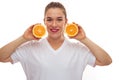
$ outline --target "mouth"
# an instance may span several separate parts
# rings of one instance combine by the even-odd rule
[[[54,33],[55,33],[59,31],[59,29],[54,28],[56,29],[53,28],[49,30]]]

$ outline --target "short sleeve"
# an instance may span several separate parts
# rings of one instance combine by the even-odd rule
[[[12,62],[12,64],[19,62],[19,59],[17,54],[18,54],[16,50],[11,56]]]
[[[83,62],[84,66],[89,65],[93,67],[95,67],[95,63],[96,59],[94,55],[92,53],[88,47],[81,43],[78,43],[76,46],[76,52],[77,50],[80,55],[80,57]]]
[[[96,59],[94,55],[90,52],[88,55],[88,65],[93,66],[91,67],[95,67],[95,63]]]
[[[30,51],[28,49],[30,48],[28,48],[30,45],[30,43],[25,43],[23,44],[16,49],[11,56],[12,62],[12,64],[16,63],[23,60],[25,58],[26,54],[25,54],[27,50]]]

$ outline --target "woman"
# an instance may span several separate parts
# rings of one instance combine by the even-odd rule
[[[73,37],[69,37],[79,41],[79,43],[71,42],[70,43],[69,39],[65,38],[64,34],[64,30],[65,26],[67,23],[67,16],[66,11],[64,7],[61,3],[57,2],[51,2],[46,6],[44,16],[44,24],[45,24],[47,28],[48,36],[45,38],[40,39],[40,40],[34,37],[32,33],[32,29],[34,25],[30,26],[24,33],[24,34],[17,39],[4,46],[0,49],[0,61],[3,62],[9,62],[14,63],[19,62],[21,63],[27,77],[27,80],[82,80],[82,78],[83,72],[86,66],[86,65],[97,66],[95,65],[103,66],[111,64],[112,60],[108,53],[106,52],[100,47],[89,39],[86,35],[84,31],[81,26],[77,24],[79,28],[79,31],[77,35]]]

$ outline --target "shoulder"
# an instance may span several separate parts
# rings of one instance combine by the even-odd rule
[[[66,39],[67,45],[72,46],[78,48],[87,48],[84,44],[79,41],[72,39]]]
[[[45,39],[42,39],[38,40],[32,40],[25,43],[24,43],[17,48],[21,48],[24,47],[22,48],[29,47],[33,47],[42,45],[45,41]]]
[[[70,50],[74,50],[79,53],[88,53],[90,51],[89,48],[79,41],[70,39],[65,40],[67,41],[66,44],[67,42],[66,48],[67,46]]]

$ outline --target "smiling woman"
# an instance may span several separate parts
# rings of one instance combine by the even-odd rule
[[[105,66],[111,64],[112,60],[108,53],[105,50],[88,38],[84,30],[80,24],[75,23],[78,31],[77,30],[77,34],[71,37],[69,35],[67,39],[65,35],[64,36],[64,32],[66,24],[68,24],[68,20],[66,10],[62,3],[58,2],[51,2],[45,7],[44,20],[44,24],[45,24],[48,35],[44,38],[43,37],[39,39],[34,37],[33,34],[32,30],[34,29],[33,26],[34,24],[29,27],[20,37],[13,41],[0,48],[0,61],[3,62],[10,62],[13,64],[17,63],[17,62],[21,63],[23,69],[26,75],[27,80],[74,80],[82,80],[82,76],[85,69],[87,65],[89,65],[93,67],[98,66]],[[69,41],[72,39],[74,39],[78,41],[78,43]]]

